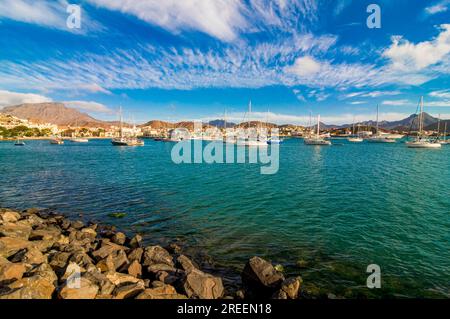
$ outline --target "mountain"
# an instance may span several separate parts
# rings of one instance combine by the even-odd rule
[[[175,124],[173,123],[157,120],[152,120],[150,121],[145,123],[141,125],[138,126],[141,127],[150,127],[153,129],[158,129],[173,128]]]
[[[112,124],[110,123],[98,120],[90,116],[75,109],[67,107],[62,103],[31,103],[27,104],[23,104],[5,107],[0,110],[1,113],[7,114],[36,123],[50,123],[62,126],[73,126],[77,125],[81,126],[104,127],[108,127]]]
[[[249,122],[243,122],[239,124],[235,124],[234,126],[236,127],[240,127],[244,128],[253,127],[258,128],[256,127],[261,127],[274,128],[279,126],[273,123],[269,123],[258,121],[251,121]]]
[[[439,130],[442,134],[445,130],[446,127],[446,133],[450,133],[450,120],[441,120],[440,123],[439,128]],[[432,124],[424,127],[425,130],[432,131],[437,131],[438,125],[438,123],[436,122]]]
[[[217,120],[209,121],[208,123],[209,125],[214,126],[218,128],[224,128],[225,126],[225,122],[224,120],[216,119]],[[226,125],[227,128],[231,128],[235,126],[236,124],[231,122],[227,122]]]
[[[411,114],[410,116],[404,119],[396,121],[379,121],[379,127],[383,129],[401,131],[408,131],[411,127],[412,131],[418,128],[418,114]],[[424,127],[426,127],[436,123],[437,124],[438,119],[424,112]],[[371,121],[366,121],[355,123],[355,125],[359,125],[364,128],[365,127],[376,127],[376,121],[370,120]],[[345,124],[340,126],[340,128],[351,128],[354,124]]]

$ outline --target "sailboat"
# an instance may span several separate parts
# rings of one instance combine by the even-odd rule
[[[442,144],[440,145],[445,145],[450,144],[449,141],[450,143],[450,141],[446,139],[447,133],[447,122],[445,122],[444,127],[444,129],[443,140],[438,140],[438,143]]]
[[[419,124],[419,131],[416,138],[412,141],[406,142],[407,147],[410,148],[441,148],[441,144],[436,141],[432,141],[428,138],[424,138],[423,129],[424,122],[423,113],[423,107],[424,109],[423,100],[423,96],[421,96],[420,103]]]
[[[17,139],[14,144],[16,146],[25,146],[25,143],[19,139]]]
[[[317,130],[316,135],[311,135],[303,140],[306,145],[315,145],[326,146],[331,145],[331,142],[327,140],[326,140],[320,136],[320,115],[318,115],[317,128]]]
[[[119,137],[117,138],[112,139],[111,143],[115,146],[142,146],[144,145],[144,141],[139,139],[135,137],[125,137],[123,134],[123,124],[122,113],[122,109],[121,106],[119,111],[120,117],[120,130]]]
[[[355,118],[353,121],[353,126],[352,131],[353,135],[347,139],[350,142],[357,142],[355,143],[363,142],[363,138],[359,135],[359,123],[358,126],[357,131],[355,135]]]
[[[50,144],[56,145],[60,145],[64,144],[64,139],[63,141],[62,137],[54,137],[56,138],[52,138],[50,141]]]
[[[377,113],[376,128],[376,132],[375,136],[372,136],[367,139],[369,142],[376,143],[395,143],[396,141],[395,139],[385,136],[381,135],[379,131],[379,107],[377,104]]]
[[[252,147],[256,146],[257,147],[268,146],[267,141],[264,137],[260,136],[260,132],[256,131],[256,136],[250,136],[250,134],[243,138],[238,138],[237,140],[237,144],[241,146],[247,146]],[[248,112],[248,116],[249,122],[248,128],[249,132],[251,130],[250,125],[251,114],[252,110],[251,105],[251,101],[249,101]]]

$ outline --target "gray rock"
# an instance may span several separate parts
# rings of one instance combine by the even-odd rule
[[[165,264],[173,267],[174,265],[173,259],[169,252],[160,246],[150,246],[145,248],[143,259],[144,259],[143,264],[145,266],[149,266],[153,264]]]

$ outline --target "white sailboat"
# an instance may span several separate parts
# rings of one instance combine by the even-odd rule
[[[363,138],[359,135],[359,123],[357,127],[357,132],[355,132],[355,118],[353,121],[353,127],[352,131],[353,135],[347,139],[350,142],[354,143],[358,143],[363,142]]]
[[[379,107],[377,104],[377,113],[376,128],[376,132],[375,136],[372,136],[367,139],[369,141],[367,142],[376,143],[395,143],[396,141],[396,140],[387,136],[380,134],[379,129]]]
[[[257,147],[266,147],[268,146],[267,141],[264,137],[260,135],[260,131],[259,133],[257,129],[256,132],[255,136],[249,136],[252,134],[246,134],[248,135],[243,138],[238,138],[236,143],[240,146]],[[250,125],[251,113],[252,112],[251,105],[251,101],[249,101],[248,112],[248,120],[249,124],[248,126],[248,130],[251,131]]]
[[[423,96],[421,96],[420,103],[419,124],[419,129],[417,137],[412,141],[406,142],[407,147],[410,148],[433,148],[431,149],[441,148],[441,144],[436,141],[432,141],[428,138],[425,138],[423,132],[423,107],[424,109],[423,102]]]
[[[111,143],[115,146],[144,146],[144,141],[139,139],[135,137],[125,137],[123,134],[123,123],[122,114],[122,110],[121,106],[119,111],[120,115],[120,130],[119,137],[117,138],[112,139]]]
[[[331,142],[327,140],[326,140],[320,136],[320,115],[318,115],[317,128],[317,130],[316,135],[311,135],[303,140],[306,145],[313,145],[326,146],[331,145]]]

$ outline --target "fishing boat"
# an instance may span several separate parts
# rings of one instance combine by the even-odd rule
[[[419,128],[418,133],[416,137],[413,141],[406,142],[407,147],[410,148],[432,149],[434,149],[441,148],[441,144],[436,140],[429,140],[431,139],[425,137],[423,131],[423,125],[424,127],[423,120],[424,122],[423,115],[423,111],[424,107],[423,102],[423,96],[421,96],[420,103],[419,124]]]
[[[54,138],[50,140],[50,144],[56,145],[60,145],[64,144],[64,140],[61,138]]]
[[[396,143],[396,140],[380,133],[379,130],[379,107],[377,104],[377,113],[376,128],[376,132],[375,136],[372,136],[367,139],[368,142],[375,143]]]
[[[135,137],[125,137],[123,133],[123,124],[122,113],[122,109],[121,106],[119,111],[120,117],[120,128],[119,137],[117,138],[113,138],[111,142],[113,146],[144,146],[144,141]]]
[[[25,142],[22,141],[18,139],[18,140],[15,141],[14,145],[17,146],[25,146]]]
[[[318,115],[317,130],[316,135],[309,134],[311,135],[303,140],[306,145],[313,145],[326,146],[331,145],[331,142],[321,137],[320,132],[320,115]]]

